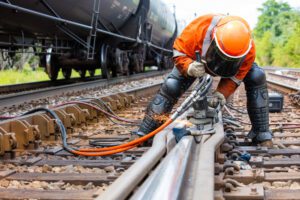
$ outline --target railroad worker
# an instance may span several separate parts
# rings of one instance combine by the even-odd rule
[[[173,106],[184,92],[188,89],[195,79],[203,76],[207,73],[213,76],[219,76],[221,78],[216,90],[213,93],[213,98],[209,101],[210,105],[215,106],[219,101],[223,106],[226,102],[226,99],[231,95],[242,82],[244,82],[247,95],[247,108],[252,127],[247,137],[249,137],[255,145],[260,145],[270,147],[272,146],[272,134],[269,128],[268,95],[265,72],[255,63],[255,44],[251,37],[251,31],[249,25],[243,18],[235,16],[226,16],[222,15],[208,14],[197,18],[193,21],[185,28],[180,36],[175,40],[174,45],[173,58],[175,66],[152,101],[148,105],[144,119],[138,130],[137,134],[141,136],[154,130],[162,124],[160,117],[171,112]],[[196,61],[195,50],[200,52],[202,60],[200,63]]]

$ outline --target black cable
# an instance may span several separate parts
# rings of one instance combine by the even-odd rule
[[[84,101],[85,100],[95,100],[97,101],[104,106],[107,110],[107,111],[116,116],[118,115],[104,102],[104,101],[98,98],[88,97],[89,98],[80,99]],[[93,102],[88,102],[91,103],[99,107],[99,105]]]
[[[232,105],[228,104],[226,104],[227,107],[239,113],[244,114],[248,114],[248,112],[241,110],[238,109],[233,107]]]
[[[36,108],[20,115],[19,116],[24,116],[38,112],[45,112],[52,116],[54,118],[57,125],[61,134],[61,135],[63,146],[64,149],[69,152],[72,153],[72,151],[77,150],[76,148],[70,148],[67,143],[67,133],[65,128],[62,122],[58,116],[55,112],[47,108],[41,108]],[[92,98],[90,99],[94,99],[98,101],[104,106],[107,111],[116,116],[117,116],[108,105],[105,104],[102,100],[94,98]],[[136,126],[140,124],[123,124],[113,121],[109,116],[105,115],[107,118],[115,124],[126,126]],[[92,141],[89,141],[90,144],[94,146],[99,146],[102,141],[96,140]],[[4,115],[1,119],[1,115],[0,117],[0,120],[9,119],[17,117],[17,116],[12,116],[14,117],[9,116],[5,117]],[[99,105],[99,104],[93,102],[89,102],[89,103],[94,105],[102,109]]]
[[[104,107],[109,112],[115,116],[118,116],[105,102],[99,99],[95,98],[86,98],[81,100],[85,101],[83,100],[87,99],[85,100],[89,100],[90,99],[99,101]],[[106,115],[103,115],[114,124],[124,126],[138,126],[141,124],[123,124],[115,121],[110,117]],[[103,109],[103,107],[100,107],[100,105],[96,103],[92,102],[88,102],[89,104],[93,104],[95,106],[101,108],[99,109]]]
[[[104,147],[108,147],[118,145],[120,145],[122,141],[124,141],[130,138],[122,138],[124,139],[116,138],[103,138],[99,139],[90,139],[89,141],[89,145],[94,146],[100,147],[98,146]],[[119,144],[112,143],[110,144],[107,142],[119,142]]]
[[[39,112],[43,111],[49,114],[54,118],[57,125],[60,131],[62,139],[63,146],[65,150],[72,153],[73,150],[77,150],[76,149],[68,147],[67,140],[67,133],[65,128],[62,122],[58,116],[55,112],[49,109],[45,108],[37,108],[22,114],[22,116],[30,114],[37,112]]]

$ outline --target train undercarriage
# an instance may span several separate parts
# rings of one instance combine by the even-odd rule
[[[69,79],[72,74],[72,69],[77,70],[81,78],[85,77],[88,70],[90,76],[94,76],[96,69],[101,69],[102,78],[107,78],[144,72],[147,67],[155,66],[159,69],[163,69],[172,67],[172,44],[177,34],[177,26],[175,17],[160,0],[141,0],[115,1],[105,0],[71,1],[59,2],[48,0],[31,0],[25,3],[19,0],[13,0],[9,1],[0,0],[0,11],[4,17],[0,21],[0,49],[3,49],[11,58],[17,53],[23,53],[25,49],[32,48],[34,54],[40,58],[40,66],[44,67],[46,72],[51,80],[56,81],[60,69],[65,79]],[[72,9],[69,10],[64,8],[68,4],[74,4]],[[19,19],[24,19],[22,24]]]
[[[101,74],[103,78],[108,78],[144,72],[146,68],[145,66],[153,66],[159,70],[163,69],[172,68],[172,61],[170,57],[163,55],[156,55],[155,60],[146,60],[144,51],[134,50],[121,50],[117,48],[113,48],[106,44],[102,44],[100,51],[96,53],[95,58],[90,60],[85,59],[85,52],[81,52],[76,54],[69,53],[59,54],[50,53],[53,51],[53,48],[46,49],[48,53],[40,56],[40,64],[44,67],[46,72],[51,80],[56,80],[60,69],[65,79],[69,79],[71,77],[72,69],[76,70],[79,74],[81,78],[85,78],[87,70],[92,78],[95,74],[96,69],[101,69]]]

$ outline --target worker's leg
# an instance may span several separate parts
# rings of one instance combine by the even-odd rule
[[[256,63],[253,63],[252,67],[246,76],[244,82],[247,94],[247,106],[248,114],[252,124],[252,128],[248,135],[249,138],[251,138],[253,143],[259,143],[265,146],[272,146],[272,134],[269,128],[269,112],[268,105],[269,103],[267,87],[265,72],[259,67],[258,67]]]
[[[195,79],[193,78],[189,78],[184,76],[178,71],[176,67],[174,67],[171,73],[167,77],[159,91],[149,104],[147,108],[145,116],[141,125],[137,133],[140,135],[144,135],[149,133],[154,130],[162,124],[162,120],[164,115],[170,113],[174,105],[182,94],[191,86]]]

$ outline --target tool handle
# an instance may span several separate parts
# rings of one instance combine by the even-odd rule
[[[201,57],[200,52],[201,51],[197,50],[195,52],[196,57],[196,61],[199,62],[201,62]]]

